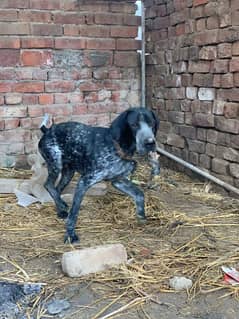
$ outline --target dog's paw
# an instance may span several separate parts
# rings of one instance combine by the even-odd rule
[[[79,238],[77,234],[76,236],[75,232],[73,235],[68,235],[70,234],[66,233],[64,239],[64,243],[71,243],[71,244],[79,242]]]
[[[68,212],[64,210],[62,210],[58,212],[57,215],[58,217],[62,219],[66,219],[68,216]]]

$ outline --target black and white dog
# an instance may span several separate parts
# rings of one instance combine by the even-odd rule
[[[45,187],[55,202],[57,211],[57,215],[61,218],[67,218],[66,223],[66,230],[65,241],[69,241],[72,243],[78,240],[75,230],[76,225],[81,203],[84,195],[91,186],[103,180],[110,181],[114,187],[133,198],[136,205],[136,209],[137,217],[142,221],[146,220],[144,205],[144,194],[127,178],[134,170],[136,166],[136,162],[131,158],[136,151],[140,156],[156,150],[156,135],[159,123],[153,112],[145,108],[132,108],[123,112],[114,120],[109,128],[91,126],[76,122],[69,122],[53,125],[48,129],[43,123],[40,130],[44,133],[39,142],[39,150],[46,162],[48,170],[48,176]],[[61,194],[63,190],[70,182],[75,172],[79,172],[81,175],[76,188],[71,209],[68,214],[67,209],[67,205],[61,198]],[[56,186],[56,182],[59,176],[61,176],[59,183]]]

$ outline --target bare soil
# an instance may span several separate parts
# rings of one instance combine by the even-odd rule
[[[88,197],[84,200],[81,213],[79,217],[77,231],[80,235],[81,241],[75,247],[63,243],[64,231],[64,221],[57,219],[53,204],[36,204],[26,208],[17,206],[15,195],[1,195],[0,200],[0,280],[14,282],[40,282],[44,284],[41,294],[33,299],[25,309],[26,318],[49,318],[46,308],[47,301],[54,299],[67,299],[72,306],[52,318],[91,319],[100,318],[124,306],[125,310],[118,313],[115,318],[188,319],[239,319],[238,287],[231,287],[224,284],[220,265],[237,266],[239,259],[238,245],[239,215],[239,205],[237,200],[218,193],[205,191],[208,187],[205,183],[170,170],[163,169],[160,177],[149,187],[144,171],[135,176],[134,180],[144,189],[146,196],[146,209],[149,223],[139,226],[135,218],[134,206],[130,199],[119,194],[110,188],[108,194],[103,197]],[[74,279],[68,278],[62,273],[60,263],[62,253],[69,250],[115,242],[122,242],[127,250],[130,263],[122,268],[110,270],[104,273]],[[175,275],[181,275],[193,279],[193,288],[186,292],[176,292],[169,288],[168,280]]]

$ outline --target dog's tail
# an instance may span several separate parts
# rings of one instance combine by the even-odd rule
[[[40,130],[44,133],[45,133],[49,130],[48,129],[46,126],[48,122],[49,118],[49,114],[46,113],[44,116],[43,120],[40,126]]]

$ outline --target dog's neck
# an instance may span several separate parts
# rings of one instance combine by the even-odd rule
[[[114,141],[114,145],[117,153],[119,157],[122,157],[120,158],[128,160],[132,158],[134,152],[125,151],[123,147],[120,144],[120,143],[115,140]]]

